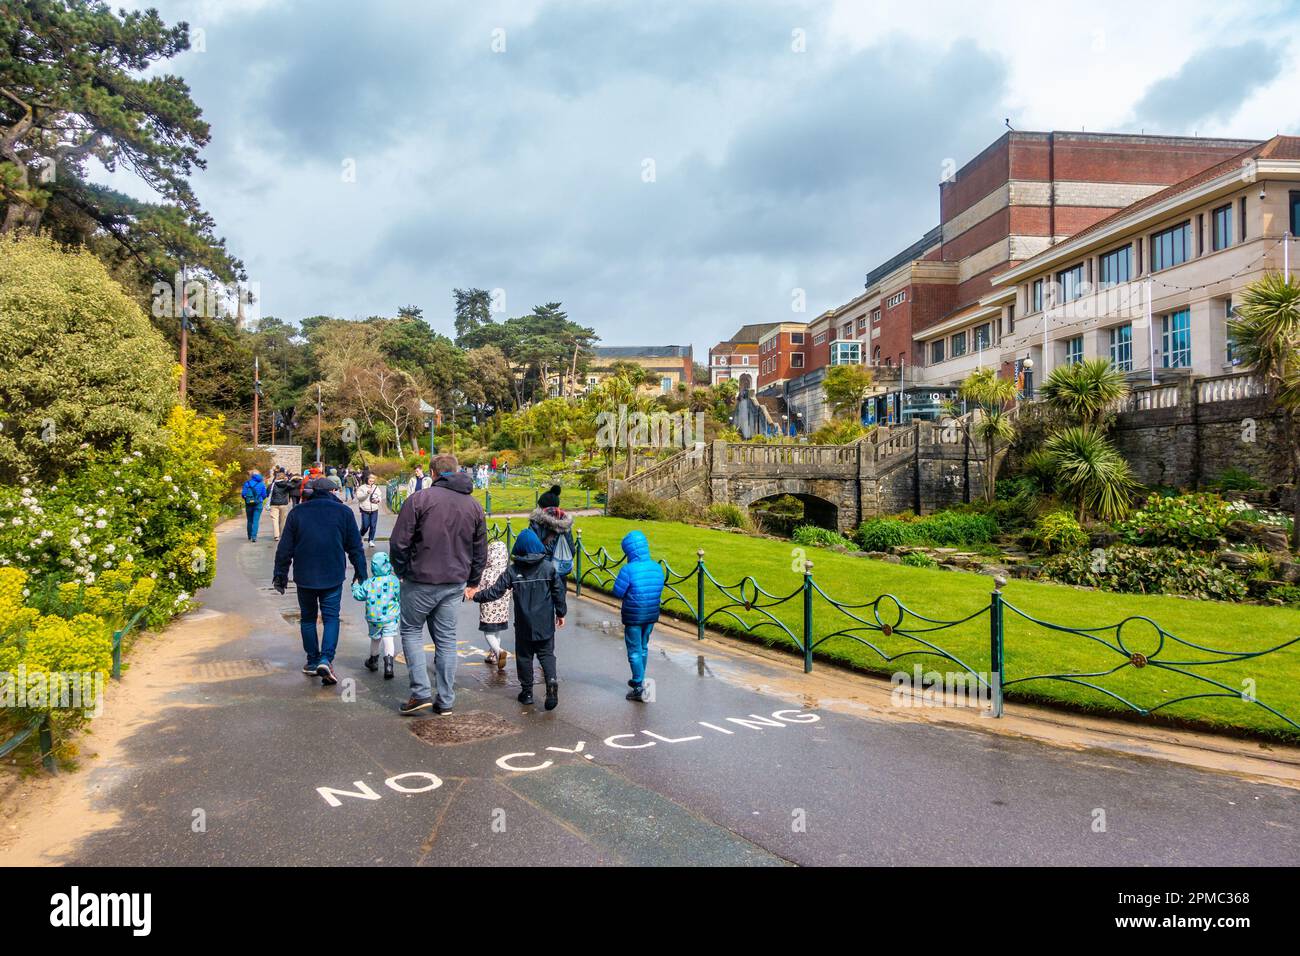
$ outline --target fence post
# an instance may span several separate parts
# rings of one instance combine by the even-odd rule
[[[490,483],[485,488],[485,512],[490,518],[492,510],[490,484]]]
[[[704,550],[700,548],[697,552],[697,639],[703,640],[705,631],[704,616],[705,574],[703,558]]]
[[[805,560],[803,598],[804,673],[810,673],[813,667],[812,636],[812,601],[813,597],[812,576],[813,562]]]
[[[56,764],[53,751],[52,728],[48,711],[43,717],[38,729],[38,738],[43,764],[46,770],[51,773],[56,772]]]
[[[112,662],[111,677],[116,680],[120,680],[121,674],[122,651],[123,629],[115,632],[113,636],[112,651]]]
[[[999,719],[1003,713],[1004,635],[1003,628],[1003,597],[1000,589],[1008,582],[1006,578],[999,575],[994,578],[995,588],[991,595],[990,614],[990,642],[991,664],[990,680],[991,702],[991,715]]]
[[[506,543],[508,552],[511,552],[513,548],[513,535],[511,523],[511,518],[507,516],[506,523]]]
[[[575,528],[575,537],[576,539],[574,551],[575,571],[575,595],[580,597],[582,592],[582,560],[583,548],[580,528]]]

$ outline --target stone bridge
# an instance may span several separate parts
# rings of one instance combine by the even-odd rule
[[[983,456],[981,443],[967,439],[961,420],[941,423],[918,422],[908,426],[876,430],[858,443],[843,445],[736,443],[716,441],[684,451],[614,485],[610,491],[635,490],[665,499],[686,499],[702,506],[727,502],[747,508],[763,500],[789,495],[802,499],[809,522],[848,533],[866,518],[906,511],[925,513],[978,498],[983,492]]]

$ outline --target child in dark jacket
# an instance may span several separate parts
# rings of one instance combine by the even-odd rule
[[[491,603],[512,591],[515,616],[516,668],[521,687],[518,699],[521,704],[533,704],[534,655],[540,660],[546,684],[545,710],[552,710],[558,705],[558,683],[554,650],[555,630],[564,625],[567,608],[564,579],[558,574],[539,537],[530,529],[525,529],[515,540],[512,563],[491,585],[476,592],[473,599],[479,603]]]
[[[645,673],[650,635],[659,616],[664,582],[664,572],[660,565],[652,559],[646,536],[639,530],[633,530],[622,539],[621,546],[627,560],[620,570],[613,587],[613,596],[622,600],[621,619],[624,626],[626,649],[632,677],[628,682],[631,689],[626,696],[627,701],[649,701],[649,693],[645,687]]]

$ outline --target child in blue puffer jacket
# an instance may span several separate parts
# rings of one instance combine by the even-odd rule
[[[378,670],[379,653],[382,645],[383,655],[384,679],[392,679],[394,675],[395,640],[400,630],[400,581],[393,573],[389,554],[379,552],[372,557],[371,574],[364,582],[352,584],[353,597],[366,603],[365,613],[371,642],[370,655],[364,665],[372,672]]]
[[[650,699],[645,684],[645,673],[650,635],[659,616],[664,582],[664,572],[660,565],[652,559],[647,538],[641,530],[633,530],[622,539],[621,546],[627,560],[620,570],[613,587],[613,596],[622,600],[621,617],[625,633],[625,643],[632,676],[628,683],[631,689],[626,696],[626,700],[646,702]]]

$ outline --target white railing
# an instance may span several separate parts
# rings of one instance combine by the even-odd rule
[[[1249,399],[1263,396],[1265,391],[1262,381],[1254,374],[1234,374],[1212,378],[1202,379],[1197,382],[1197,402],[1203,404]]]
[[[1126,413],[1179,407],[1179,387],[1172,384],[1138,388],[1133,390],[1115,404],[1115,412]]]

